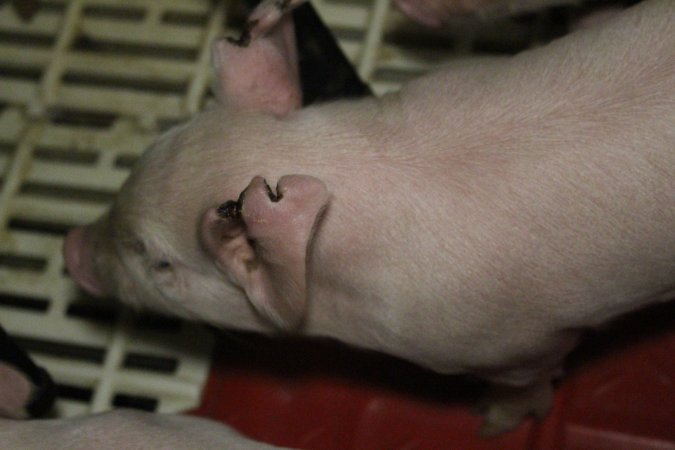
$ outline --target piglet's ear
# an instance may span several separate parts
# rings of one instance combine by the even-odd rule
[[[240,206],[240,213],[236,212],[237,207],[230,203],[231,208],[212,208],[205,213],[201,226],[201,238],[203,246],[215,260],[217,266],[244,289],[251,303],[261,315],[282,329],[291,329],[300,325],[305,313],[308,299],[307,282],[308,258],[317,222],[328,202],[329,195],[323,182],[313,177],[300,175],[291,175],[280,178],[275,192],[270,188],[262,177],[255,177],[244,191]]]
[[[279,116],[285,115],[301,106],[301,92],[298,69],[298,61],[292,15],[286,14],[281,16],[274,25],[266,24],[271,28],[264,34],[247,35],[239,44],[223,39],[215,41],[212,48],[212,59],[216,77],[214,89],[218,100],[225,105],[233,108],[263,112]]]

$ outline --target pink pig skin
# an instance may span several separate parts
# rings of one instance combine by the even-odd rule
[[[19,419],[29,417],[25,407],[29,403],[32,393],[33,387],[29,379],[23,374],[11,365],[0,361],[0,417]]]
[[[331,337],[353,345],[393,354],[442,373],[470,372],[495,383],[483,433],[488,436],[515,427],[525,414],[545,415],[550,403],[550,379],[582,332],[630,311],[673,297],[675,281],[675,2],[647,1],[593,27],[516,56],[433,73],[408,84],[400,92],[379,98],[343,101],[299,109],[296,58],[286,38],[293,23],[283,14],[244,49],[220,41],[214,47],[220,104],[163,135],[140,160],[108,213],[85,231],[72,231],[65,243],[66,261],[75,279],[92,292],[103,291],[126,302],[222,326],[270,332],[281,329],[309,335]],[[222,216],[217,207],[240,197],[242,202]]]
[[[397,6],[407,15],[414,20],[429,27],[440,27],[447,24],[451,19],[459,16],[474,15],[485,18],[511,15],[535,11],[547,7],[582,3],[581,0],[394,0]],[[587,3],[593,4],[592,0]]]
[[[23,421],[0,419],[0,450],[90,450],[94,449],[99,450],[182,450],[189,449],[212,450],[268,450],[281,448],[252,441],[220,423],[197,417],[148,413],[139,411],[119,409],[114,411],[86,416],[54,420],[37,420]]]

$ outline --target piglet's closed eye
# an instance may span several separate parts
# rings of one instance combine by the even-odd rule
[[[329,195],[325,183],[313,177],[302,175],[291,175],[280,178],[275,193],[262,177],[254,177],[244,192],[240,202],[229,201],[217,207],[209,209],[202,218],[201,229],[201,242],[208,254],[213,257],[217,267],[244,289],[250,301],[259,313],[281,329],[291,329],[298,326],[304,316],[307,303],[307,283],[306,278],[308,254],[316,224],[328,202]]]

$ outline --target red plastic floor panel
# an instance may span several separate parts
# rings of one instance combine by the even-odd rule
[[[248,436],[278,445],[316,450],[509,449],[554,450],[675,450],[675,305],[668,304],[637,314],[605,331],[592,335],[570,359],[567,372],[556,393],[555,404],[548,418],[539,423],[529,420],[516,430],[496,439],[484,440],[476,436],[481,420],[470,412],[471,403],[478,398],[482,385],[467,378],[434,374],[400,361],[380,355],[355,351],[333,343],[270,339],[249,335],[221,338],[201,407],[193,413],[229,423]]]

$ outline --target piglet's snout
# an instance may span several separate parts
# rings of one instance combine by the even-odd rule
[[[64,242],[64,257],[66,266],[72,278],[83,288],[92,295],[99,296],[103,296],[104,292],[99,281],[94,269],[93,251],[88,236],[89,232],[86,227],[76,227],[68,232]]]

